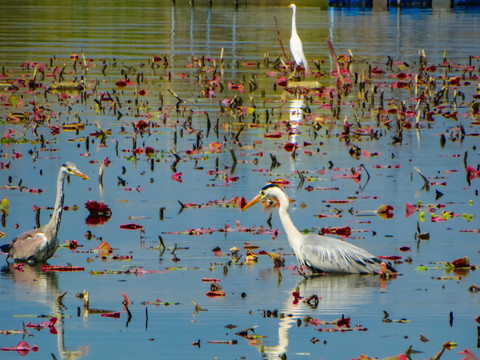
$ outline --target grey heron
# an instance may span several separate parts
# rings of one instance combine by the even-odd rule
[[[44,262],[53,256],[59,245],[57,237],[60,225],[64,202],[64,181],[68,175],[73,175],[78,176],[84,179],[89,179],[89,177],[78,170],[76,166],[71,162],[67,162],[61,166],[58,174],[57,183],[57,193],[53,213],[48,223],[38,228],[27,231],[21,234],[17,237],[9,244],[5,244],[0,247],[2,251],[8,253],[7,260],[10,259],[16,261],[33,263],[38,262]]]
[[[296,5],[291,3],[290,7],[293,11],[292,18],[292,28],[290,42],[290,49],[295,62],[299,67],[302,63],[306,73],[308,71],[308,64],[303,51],[303,46],[300,38],[297,33],[296,26]]]
[[[264,198],[276,198],[279,203],[279,215],[284,229],[287,235],[288,241],[294,252],[300,265],[304,265],[313,273],[336,273],[381,274],[382,268],[382,261],[365,250],[347,242],[331,237],[315,234],[303,234],[297,230],[290,217],[288,212],[290,200],[279,186],[272,184],[268,184],[261,189],[260,193],[243,207],[242,211],[247,209]],[[389,272],[397,272],[390,263],[386,263],[386,270]]]

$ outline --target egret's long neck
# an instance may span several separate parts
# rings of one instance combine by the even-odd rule
[[[57,190],[56,199],[54,207],[53,213],[48,224],[50,229],[54,229],[56,235],[60,225],[63,209],[64,203],[64,180],[67,175],[60,169],[57,180]]]
[[[288,197],[280,190],[277,195],[277,199],[278,199],[280,204],[279,209],[279,216],[285,231],[289,240],[298,238],[299,232],[293,223],[289,215],[288,209],[290,201]],[[295,250],[295,245],[294,247],[292,243],[291,245]]]
[[[296,10],[295,8],[291,9],[293,10],[292,19],[292,37],[295,33],[296,35]]]

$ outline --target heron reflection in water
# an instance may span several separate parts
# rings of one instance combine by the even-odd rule
[[[40,264],[31,265],[25,264],[18,269],[18,265],[10,263],[6,266],[2,267],[1,276],[12,279],[13,283],[12,298],[21,303],[34,302],[51,308],[51,312],[57,317],[57,321],[54,326],[57,332],[57,347],[60,358],[64,360],[76,360],[88,355],[89,350],[88,346],[84,346],[72,348],[65,346],[65,331],[66,333],[64,307],[58,299],[61,292],[58,287],[58,274],[54,272],[42,272]]]
[[[307,314],[313,317],[312,312],[322,314],[317,317],[323,317],[326,315],[337,317],[355,310],[358,306],[370,303],[374,294],[379,291],[381,287],[381,283],[378,277],[355,274],[351,275],[340,275],[314,276],[306,278],[298,282],[296,286],[287,293],[284,307],[281,312],[285,315],[279,319],[278,328],[278,344],[273,346],[265,345],[259,346],[259,350],[264,359],[278,359],[284,354],[288,354],[288,348],[290,343],[289,334],[289,329],[296,323],[298,319],[303,319]],[[291,293],[297,289],[304,298],[311,295],[316,295],[321,299],[317,309],[313,309],[306,305],[300,304],[293,304]]]

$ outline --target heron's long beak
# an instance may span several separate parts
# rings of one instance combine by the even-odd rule
[[[243,211],[247,209],[255,204],[260,201],[263,197],[261,194],[259,194],[256,196],[242,208],[242,212]]]
[[[78,176],[86,180],[87,180],[91,179],[89,177],[78,170],[75,169],[71,174],[74,175]]]

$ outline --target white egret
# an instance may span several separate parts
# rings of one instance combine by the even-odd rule
[[[89,179],[89,177],[78,170],[73,163],[67,162],[61,166],[58,174],[57,183],[57,193],[53,213],[48,223],[36,229],[30,230],[21,234],[13,240],[10,244],[6,244],[0,247],[2,251],[8,253],[7,260],[11,259],[15,261],[19,261],[32,263],[39,262],[44,262],[53,256],[59,245],[57,236],[60,225],[64,202],[64,180],[69,175],[73,175],[78,176],[84,179]]]
[[[313,273],[354,273],[367,274],[372,273],[379,274],[381,270],[381,265],[382,261],[365,250],[350,243],[333,238],[315,234],[303,234],[299,232],[293,223],[289,215],[288,210],[290,201],[286,194],[276,185],[272,184],[268,184],[261,189],[260,193],[242,208],[243,211],[265,198],[276,198],[279,203],[279,216],[285,231],[287,235],[288,241],[294,252],[300,265],[304,265]],[[388,272],[397,272],[388,262],[386,265]]]
[[[292,18],[292,28],[290,42],[290,49],[295,62],[299,67],[302,63],[306,73],[308,71],[308,64],[303,51],[303,46],[300,38],[297,33],[296,26],[296,5],[291,3],[290,7],[293,11]]]

